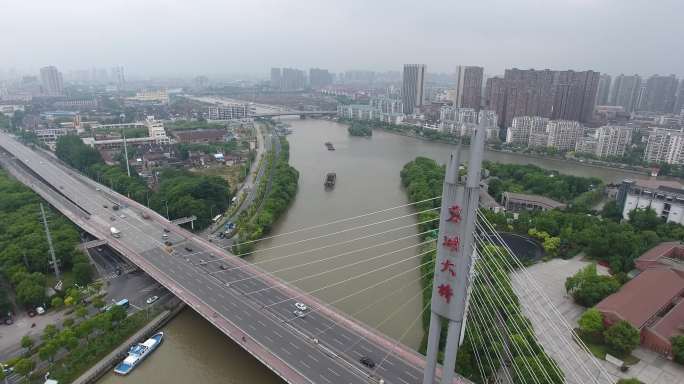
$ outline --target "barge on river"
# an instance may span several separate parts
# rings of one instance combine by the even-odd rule
[[[144,342],[136,344],[129,349],[127,357],[119,364],[115,367],[114,372],[120,375],[127,375],[140,363],[160,345],[163,339],[163,331],[155,334]]]
[[[325,142],[325,145],[329,151],[334,151],[335,149],[332,143],[330,142]]]

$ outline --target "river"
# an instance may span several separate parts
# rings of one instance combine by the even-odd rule
[[[452,145],[423,141],[375,130],[372,138],[350,137],[344,125],[324,120],[287,119],[295,133],[289,136],[291,164],[300,171],[299,192],[290,209],[273,228],[274,237],[261,241],[256,252],[246,258],[362,321],[415,349],[420,344],[422,333],[419,320],[413,327],[408,327],[423,309],[420,298],[418,240],[415,219],[400,184],[399,173],[404,164],[418,156],[427,156],[444,163],[453,149]],[[109,374],[100,382],[106,384],[130,382],[176,384],[192,382],[211,384],[228,383],[280,383],[279,379],[196,314],[186,311],[168,325],[165,344],[126,379]],[[635,177],[634,173],[604,168],[591,167],[559,160],[534,158],[509,153],[487,152],[485,158],[492,161],[520,164],[534,164],[568,174],[597,177],[609,182],[619,181],[625,177]],[[305,231],[292,232],[304,228],[399,206],[403,207]],[[326,191],[322,185],[327,172],[337,172],[337,182],[334,189]],[[329,152],[323,144],[327,141],[332,142],[337,150]]]

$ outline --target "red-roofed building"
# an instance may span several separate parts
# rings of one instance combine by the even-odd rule
[[[684,263],[684,245],[677,242],[661,243],[646,252],[635,261],[636,267],[642,272],[623,286],[619,291],[607,297],[595,306],[602,313],[607,325],[611,325],[620,320],[626,320],[633,326],[640,331],[642,345],[657,352],[667,355],[671,354],[671,338],[684,333]]]

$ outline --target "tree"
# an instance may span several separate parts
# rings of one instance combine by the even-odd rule
[[[643,382],[635,378],[630,378],[624,379],[625,378],[618,380],[616,384],[643,384]]]
[[[45,286],[40,284],[32,278],[28,278],[23,280],[17,285],[15,290],[16,292],[18,301],[23,304],[29,306],[36,306],[42,304],[45,300]]]
[[[616,200],[611,200],[604,205],[601,212],[601,216],[606,219],[611,220],[616,222],[620,222],[623,218],[622,211]]]
[[[104,300],[100,297],[96,297],[92,300],[92,304],[94,308],[101,308],[105,306],[105,304]]]
[[[518,356],[513,359],[514,383],[519,384],[529,383],[552,384],[560,384],[564,382],[564,377],[557,364],[544,353],[534,356]]]
[[[117,305],[114,305],[108,313],[110,314],[112,323],[117,323],[122,320],[126,318],[127,314],[125,309],[121,306]]]
[[[672,351],[674,360],[680,364],[684,364],[684,335],[674,336],[671,340],[672,344]]]
[[[28,377],[31,372],[34,368],[35,364],[31,359],[26,358],[22,358],[16,362],[14,366],[16,372],[20,375],[25,377],[28,382],[29,377]]]
[[[80,305],[76,308],[75,313],[75,315],[80,318],[82,319],[86,317],[88,313],[87,309],[84,306]]]
[[[26,348],[28,354],[29,353],[30,353],[32,346],[33,348],[34,343],[33,339],[31,339],[28,335],[24,335],[21,340],[21,344],[22,348]]]
[[[579,271],[574,275],[566,279],[565,287],[567,292],[573,296],[573,298],[577,303],[586,307],[592,307],[609,295],[618,291],[620,287],[620,282],[615,278],[611,276],[598,276],[595,264],[592,264]]]
[[[635,209],[629,212],[629,223],[636,229],[640,231],[643,230],[654,230],[658,225],[663,223],[665,221],[657,216],[656,212],[653,209],[647,208],[643,209]]]
[[[88,284],[92,281],[92,271],[90,266],[88,263],[80,262],[73,266],[72,270],[74,275],[74,281],[78,284],[84,286]]]
[[[632,326],[629,322],[622,320],[613,325],[604,332],[604,338],[606,343],[611,349],[619,354],[624,355],[629,354],[639,344],[640,338],[639,331]]]
[[[54,324],[49,324],[43,329],[42,339],[46,341],[53,339],[58,333],[59,332],[57,328]]]
[[[64,302],[62,298],[58,296],[55,296],[51,301],[51,306],[56,309],[57,309],[63,306],[64,304]]]
[[[603,321],[603,316],[601,312],[595,308],[590,308],[584,312],[578,321],[580,329],[583,333],[590,335],[601,335],[605,328]]]
[[[44,344],[38,351],[39,358],[44,361],[48,361],[52,364],[54,357],[59,349],[59,347],[57,343],[53,341],[49,341]]]

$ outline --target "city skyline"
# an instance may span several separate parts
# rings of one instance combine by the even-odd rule
[[[5,8],[8,14],[32,15],[31,24],[20,17],[7,18],[0,28],[0,33],[15,37],[7,42],[2,68],[35,73],[39,67],[53,65],[65,72],[82,68],[82,56],[60,46],[65,41],[88,51],[89,66],[104,67],[123,65],[132,76],[213,75],[243,74],[264,77],[270,67],[325,68],[336,73],[355,68],[378,71],[399,70],[402,63],[413,62],[426,63],[433,73],[451,73],[457,64],[483,66],[487,75],[502,74],[505,68],[516,68],[592,70],[613,75],[620,73],[684,75],[684,54],[675,49],[677,36],[681,36],[684,28],[677,19],[684,9],[680,1],[663,1],[656,7],[644,1],[584,0],[558,1],[549,7],[538,7],[531,1],[516,2],[515,7],[496,1],[460,4],[425,3],[419,13],[381,2],[368,4],[355,1],[323,4],[307,1],[291,4],[272,1],[239,5],[243,17],[224,23],[221,17],[236,4],[204,0],[197,3],[164,5],[154,2],[107,1],[97,3],[73,0],[65,3],[11,1]],[[397,27],[413,25],[414,33],[404,35],[402,43],[412,49],[400,50],[393,44],[376,44],[380,41],[395,42]],[[485,24],[478,18],[465,18],[454,25],[453,16],[462,12],[487,15]],[[216,50],[215,45],[228,42],[233,47],[241,47],[239,52]],[[194,17],[196,7],[213,10]],[[445,41],[456,42],[452,50],[444,50]],[[65,19],[78,19],[78,23],[64,24]],[[287,28],[280,28],[280,20],[286,20]],[[123,23],[131,28],[117,28]],[[506,26],[515,21],[516,28]]]

